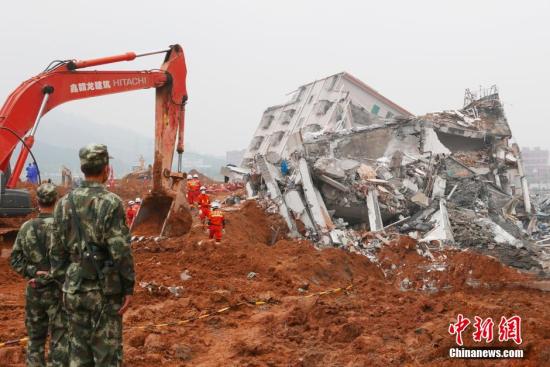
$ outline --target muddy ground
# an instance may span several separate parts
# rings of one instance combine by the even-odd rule
[[[241,208],[229,208],[227,231],[221,245],[210,242],[197,222],[189,235],[157,242],[151,239],[133,243],[137,275],[136,292],[132,308],[125,316],[124,351],[126,366],[421,366],[488,365],[541,366],[550,364],[550,293],[537,289],[536,278],[503,266],[494,259],[468,251],[446,251],[434,253],[435,261],[419,255],[414,241],[406,237],[395,238],[377,254],[378,264],[372,263],[366,257],[336,249],[316,250],[308,241],[288,241],[281,233],[272,247],[273,230],[283,225],[278,217],[265,215],[255,202],[245,202]],[[449,323],[460,313],[473,320],[474,316],[491,317],[498,323],[501,316],[521,315],[523,345],[527,357],[522,360],[453,361],[447,357],[449,348],[455,346],[455,340],[448,332]],[[0,341],[24,337],[24,280],[9,269],[7,257],[0,259]],[[0,366],[23,366],[24,346],[0,348]],[[201,316],[241,302],[246,304],[212,316],[177,326],[140,329],[143,325],[160,324]],[[351,285],[351,289],[330,294],[305,297],[313,293]],[[472,341],[472,326],[463,334],[466,346],[484,346]],[[512,342],[500,343],[494,341],[491,346],[514,346]],[[258,300],[265,301],[264,305],[251,305]]]

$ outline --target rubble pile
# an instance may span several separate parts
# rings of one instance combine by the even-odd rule
[[[338,246],[370,256],[371,248],[385,242],[391,232],[405,234],[431,246],[469,248],[494,256],[505,263],[527,271],[547,273],[550,269],[550,253],[536,242],[542,231],[550,238],[549,227],[538,223],[539,216],[532,205],[518,147],[512,143],[512,135],[495,87],[478,99],[467,91],[463,109],[431,113],[424,115],[383,119],[373,116],[366,122],[339,125],[353,127],[345,129],[297,133],[289,138],[285,152],[281,154],[271,151],[263,155],[257,155],[249,167],[247,188],[249,196],[269,201],[271,210],[277,210],[286,221],[291,237],[305,236],[320,246]],[[367,232],[377,233],[366,245],[363,239]],[[306,231],[297,231],[302,223]]]
[[[489,257],[467,250],[440,249],[438,245],[422,242],[398,233],[351,230],[372,255],[372,259],[329,246],[321,250],[309,240],[288,240],[285,220],[276,213],[266,213],[263,204],[273,205],[272,199],[264,198],[226,206],[227,232],[219,245],[208,239],[197,219],[189,234],[176,238],[135,237],[132,244],[136,269],[135,295],[130,309],[124,317],[124,363],[133,366],[222,366],[284,365],[307,366],[414,365],[439,366],[449,364],[448,349],[457,344],[448,331],[449,322],[459,314],[498,318],[503,315],[520,314],[525,320],[522,347],[528,351],[522,365],[543,365],[548,359],[550,321],[547,292],[541,291],[542,284],[534,276],[518,272]],[[0,257],[0,342],[25,337],[24,316],[24,290],[27,282],[10,270],[8,257]],[[0,366],[24,366],[24,346],[16,345],[0,349]],[[258,306],[244,305],[208,318],[199,317],[236,304],[257,300],[267,303]],[[352,285],[350,289],[339,293],[314,296],[318,293]],[[496,339],[488,346],[515,347],[512,341],[501,343]],[[468,338],[464,346],[480,346]],[[190,318],[201,318],[189,323],[177,323]],[[9,250],[9,244],[0,243],[3,250]]]
[[[409,237],[393,234],[384,247],[375,252],[377,263],[373,263],[363,256],[331,248],[319,251],[308,241],[279,239],[271,246],[272,229],[282,223],[278,215],[268,215],[251,200],[227,210],[227,239],[217,245],[207,240],[199,224],[187,236],[169,239],[148,239],[133,242],[137,274],[136,292],[132,306],[125,317],[124,350],[126,363],[137,367],[161,364],[166,366],[281,365],[313,366],[318,365],[399,365],[419,363],[431,366],[444,365],[448,360],[448,348],[456,343],[447,330],[449,322],[459,313],[495,317],[519,312],[526,320],[523,336],[529,353],[523,362],[541,366],[547,357],[548,339],[548,293],[532,288],[533,278],[509,268],[490,258],[477,255],[471,251],[433,250]],[[6,259],[0,259],[0,341],[24,336],[24,294],[25,280],[14,275]],[[264,300],[268,303],[260,307],[244,306],[218,316],[189,323],[158,328],[141,326],[169,323],[202,315],[244,300]],[[24,346],[13,346],[0,350],[0,365],[24,366]],[[307,298],[310,294],[349,285],[354,287],[342,294]]]

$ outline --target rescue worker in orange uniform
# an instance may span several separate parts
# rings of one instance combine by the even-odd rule
[[[187,178],[187,195],[188,203],[190,207],[194,208],[197,201],[196,201],[199,194],[200,194],[200,190],[201,184],[197,174],[192,175],[194,176],[188,175]]]
[[[208,216],[209,234],[210,239],[214,238],[218,244],[221,240],[222,234],[225,230],[225,221],[223,212],[220,209],[220,203],[216,201],[211,204],[211,210]]]
[[[209,216],[210,210],[210,206],[211,204],[209,195],[206,192],[206,187],[202,186],[200,188],[200,193],[197,198],[197,202],[199,206],[200,210],[199,217],[202,223],[204,224],[206,220]]]
[[[200,188],[202,187],[202,183],[200,181],[198,174],[193,174],[193,178],[194,184],[193,186],[194,192],[193,196],[194,194],[193,200],[194,198],[194,203],[197,204],[197,199],[200,194]]]
[[[127,226],[130,228],[132,225],[133,221],[135,218],[137,211],[136,212],[135,202],[133,201],[129,201],[128,204],[128,206],[126,210],[126,218]]]
[[[192,207],[194,202],[193,199],[193,190],[195,183],[194,183],[192,175],[187,175],[187,182],[186,180],[187,188],[187,198],[189,206]]]

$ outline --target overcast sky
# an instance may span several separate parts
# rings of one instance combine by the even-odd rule
[[[484,0],[434,1],[323,1],[278,0],[268,1],[120,1],[58,1],[29,0],[3,2],[0,35],[2,50],[0,77],[0,102],[24,80],[38,73],[53,59],[87,59],[130,51],[143,52],[164,49],[168,44],[179,43],[184,47],[188,68],[188,84],[189,98],[185,138],[188,149],[222,156],[226,150],[246,148],[265,107],[286,101],[286,94],[302,84],[342,71],[348,71],[415,114],[438,110],[462,107],[464,88],[498,85],[515,138],[521,146],[541,146],[549,148],[550,112],[548,106],[550,82],[550,1],[490,1]],[[57,109],[101,123],[122,126],[152,137],[154,125],[154,91],[146,90],[64,104]],[[163,60],[159,55],[119,64],[116,68],[137,70],[158,68]],[[46,117],[44,121],[54,127],[56,122]]]

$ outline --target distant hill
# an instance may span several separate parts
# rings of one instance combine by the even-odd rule
[[[118,127],[99,124],[92,121],[77,117],[58,111],[52,111],[45,117],[38,130],[33,151],[39,165],[43,178],[51,178],[57,181],[60,177],[61,166],[64,165],[71,169],[74,175],[80,175],[78,155],[79,148],[89,143],[94,142],[106,144],[112,157],[112,163],[116,177],[121,177],[132,170],[132,166],[137,166],[140,155],[144,157],[146,164],[152,164],[153,159],[154,137],[146,137],[130,130]],[[183,167],[184,171],[196,169],[213,178],[220,178],[219,169],[226,163],[224,158],[191,152],[183,152]],[[174,168],[178,161],[174,160]]]

